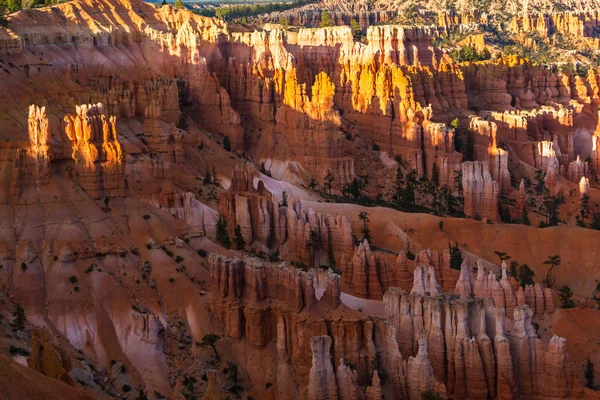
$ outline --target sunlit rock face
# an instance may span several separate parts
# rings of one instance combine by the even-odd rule
[[[595,248],[588,245],[581,259],[576,245],[594,240],[594,233],[570,226],[582,207],[593,204],[600,165],[597,106],[600,102],[597,70],[578,74],[541,67],[514,55],[461,65],[432,43],[440,28],[377,24],[397,16],[397,12],[356,10],[359,25],[369,26],[360,42],[348,26],[290,30],[274,25],[256,29],[136,0],[76,0],[68,3],[9,14],[0,30],[0,313],[6,322],[20,303],[29,319],[24,333],[0,322],[0,347],[23,346],[30,356],[14,355],[23,368],[0,356],[0,388],[19,376],[71,398],[87,398],[82,387],[98,398],[135,396],[228,398],[238,388],[243,398],[322,399],[419,399],[427,390],[448,398],[578,398],[583,394],[564,340],[545,329],[538,338],[533,324],[563,318],[571,311],[555,309],[556,292],[540,284],[547,250],[568,248],[558,282],[571,284],[579,297],[589,296],[596,271],[588,265]],[[547,36],[550,29],[588,41],[598,16],[557,13],[547,18],[516,16],[509,23],[519,42],[529,30]],[[534,184],[550,196],[569,193],[559,227],[545,230],[517,225],[529,213],[536,219]],[[536,268],[535,284],[519,286],[505,264],[494,266],[496,250],[505,250]],[[476,11],[459,14],[441,13],[436,17],[442,30],[487,21]],[[415,185],[428,188],[429,194],[417,193],[409,207],[401,202],[397,181],[413,172]],[[455,200],[454,219],[435,203]],[[289,20],[315,23],[321,14],[312,12]],[[367,236],[359,212],[368,212],[372,231]],[[203,339],[212,333],[219,336],[214,351]],[[479,48],[486,45],[483,35],[465,41]],[[344,12],[332,15],[335,23],[350,22]],[[459,272],[455,252],[459,245],[463,263]],[[20,373],[4,374],[6,362]],[[535,252],[522,247],[531,236]],[[544,182],[534,182],[539,172],[545,172]],[[502,211],[512,223],[500,224]]]

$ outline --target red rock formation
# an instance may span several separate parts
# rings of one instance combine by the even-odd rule
[[[589,192],[589,179],[585,177],[581,177],[580,181],[579,182],[578,190],[580,198],[583,196],[588,194]]]
[[[520,184],[519,185],[518,195],[517,195],[515,207],[516,213],[517,218],[522,218],[525,214],[527,207],[527,197],[524,180],[521,180]]]
[[[493,181],[488,169],[487,163],[478,162],[464,162],[462,165],[462,183],[465,202],[464,211],[467,216],[474,218],[480,218],[484,220],[490,220],[494,222],[498,220],[498,202],[499,188],[497,183]]]
[[[535,285],[526,285],[524,289],[520,287],[516,293],[517,305],[520,306],[527,305],[534,315],[540,315],[549,314],[554,312],[554,307],[551,289],[547,288],[542,288],[539,283],[535,283]]]
[[[37,371],[51,378],[61,380],[74,387],[75,381],[68,373],[72,368],[72,363],[68,353],[56,345],[52,344],[52,339],[50,334],[47,330],[34,328],[31,332],[32,342],[32,353],[28,361],[29,368]]]
[[[34,175],[38,182],[46,183],[48,180],[51,169],[50,133],[48,120],[45,107],[40,108],[32,104],[29,109],[28,130],[30,145],[28,152],[29,163],[34,164],[35,168]]]
[[[371,386],[367,387],[366,392],[366,400],[379,400],[383,398],[381,383],[377,369],[373,373],[372,382]]]
[[[66,115],[63,120],[63,126],[65,134],[72,144],[72,157],[74,161],[79,184],[94,198],[100,198],[106,195],[113,196],[122,196],[125,191],[125,182],[122,161],[123,157],[121,145],[118,140],[116,129],[116,118],[112,116],[108,118],[104,115],[104,109],[102,104],[95,105],[84,105],[76,107],[77,115]]]
[[[240,225],[243,238],[248,245],[255,241],[266,245],[279,247],[283,256],[294,261],[302,261],[310,266],[323,264],[331,254],[337,265],[341,265],[342,256],[352,254],[353,250],[352,231],[349,223],[345,217],[324,215],[315,212],[311,209],[303,212],[301,202],[294,198],[290,198],[286,207],[281,206],[259,179],[256,190],[253,183],[254,175],[252,169],[238,165],[234,172],[229,190],[220,194],[220,210],[228,222],[228,228],[232,234],[236,226]]]
[[[442,289],[438,284],[435,277],[435,270],[433,266],[417,265],[414,272],[414,280],[411,292],[409,293],[424,296],[434,296],[438,295],[442,293]]]
[[[340,363],[337,369],[336,376],[338,395],[337,399],[358,400],[365,400],[364,394],[357,384],[357,380],[356,373],[351,368],[344,364],[344,360],[340,358]],[[309,395],[310,393],[310,388],[311,382],[309,382]],[[314,354],[313,355],[313,364],[315,359]]]
[[[395,279],[394,272],[384,257],[371,251],[368,241],[366,240],[355,249],[352,259],[347,259],[345,254],[342,254],[341,265],[342,286],[341,287],[343,291],[358,297],[370,299],[381,300],[385,291],[390,287],[395,285]]]
[[[445,387],[437,381],[433,373],[433,369],[428,358],[427,345],[427,339],[421,339],[419,342],[419,349],[417,355],[408,359],[407,368],[408,374],[407,378],[408,386],[408,399],[412,400],[416,400],[420,399],[423,392],[445,393]]]
[[[214,298],[211,308],[226,324],[226,329],[230,337],[238,339],[246,335],[250,346],[261,347],[271,340],[272,333],[265,324],[263,313],[260,308],[255,308],[261,300],[279,301],[284,310],[299,313],[317,302],[333,309],[340,304],[339,276],[318,271],[305,272],[286,266],[285,263],[279,266],[263,266],[258,259],[231,260],[213,253],[209,260],[213,285],[212,289]],[[244,305],[245,301],[249,303],[248,310]],[[319,279],[322,274],[324,279]]]
[[[548,141],[543,141],[538,144],[535,162],[535,166],[546,171],[546,179],[545,177],[546,186],[550,188],[554,186],[556,182],[556,178],[559,172],[559,164],[553,143]]]
[[[315,289],[315,272],[305,273],[282,266],[263,265],[257,260],[229,260],[219,255],[210,255],[211,277],[215,283],[211,308],[220,320],[224,322],[229,336],[236,341],[245,336],[248,347],[268,350],[268,342],[276,340],[278,363],[296,370],[300,392],[306,388],[309,398],[363,398],[362,392],[357,389],[373,371],[369,367],[370,361],[379,350],[383,351],[379,365],[391,381],[397,397],[418,399],[423,391],[428,390],[457,397],[482,398],[493,397],[512,398],[519,393],[544,396],[552,393],[543,387],[543,370],[556,377],[561,387],[550,390],[559,397],[577,396],[580,391],[567,364],[566,352],[557,342],[545,352],[541,341],[533,332],[530,316],[532,312],[525,306],[514,306],[514,327],[506,334],[504,327],[504,309],[471,296],[464,299],[443,295],[434,297],[408,293],[398,288],[390,288],[384,295],[385,319],[380,322],[345,319],[329,322],[330,330],[303,311],[318,304],[327,305],[334,311],[339,305],[339,281],[331,275],[327,278],[328,286],[320,300],[317,295],[323,292]],[[332,348],[334,357],[345,358],[357,367],[353,372],[343,361],[335,374],[330,357]],[[479,286],[486,273],[480,267],[474,291],[490,290]],[[268,333],[275,314],[280,316],[276,318],[277,334]],[[301,352],[312,347],[312,365]],[[375,379],[370,393],[379,391]],[[307,372],[308,380],[300,378],[302,369]],[[287,321],[301,323],[295,328]],[[492,300],[495,294],[492,290],[487,299]],[[415,274],[425,273],[422,266]],[[286,355],[298,354],[297,360]],[[463,275],[462,282],[469,280]],[[374,335],[381,340],[373,341]],[[366,356],[360,356],[362,350]]]
[[[578,155],[576,160],[571,162],[568,167],[566,178],[571,181],[578,183],[583,178],[589,175],[589,167],[587,161],[582,161]]]
[[[496,147],[495,148],[495,143],[488,148],[489,164],[490,173],[493,180],[498,183],[500,192],[502,194],[506,194],[512,191],[510,175],[508,168],[508,153],[506,150]]]
[[[450,268],[450,255],[449,250],[445,250],[441,253],[428,249],[420,251],[415,260],[416,265],[434,266],[435,276],[437,282],[441,285],[444,292],[448,292],[454,290],[457,281],[459,277],[459,271]],[[412,284],[405,287],[397,283],[396,286],[404,289],[408,291],[412,288]],[[401,282],[400,281],[397,277],[397,282]],[[411,278],[409,282],[414,281]]]
[[[336,379],[330,357],[330,352],[332,341],[331,337],[327,336],[316,336],[311,339],[312,359],[312,367],[310,371],[308,390],[308,398],[318,400],[333,400],[338,399],[338,387],[336,384]],[[338,371],[338,379],[341,377]]]
[[[278,203],[264,187],[263,183],[259,179],[258,189],[254,189],[253,178],[253,172],[251,168],[238,165],[234,171],[229,190],[220,194],[220,210],[227,220],[229,232],[233,234],[237,225],[239,225],[245,242],[250,244],[255,240],[270,246],[276,238],[277,226],[281,221]],[[281,228],[285,233],[285,225]]]

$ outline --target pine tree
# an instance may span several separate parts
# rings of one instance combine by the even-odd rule
[[[206,165],[205,170],[206,170],[204,180],[203,178],[203,183],[205,186],[209,185],[212,181],[210,171],[208,167],[208,165]]]
[[[246,243],[242,235],[241,228],[242,227],[238,224],[235,228],[234,235],[234,239],[233,239],[235,246],[237,250],[245,250]]]
[[[180,114],[179,119],[176,125],[176,126],[178,129],[187,130],[189,127],[189,125],[187,121],[187,117],[183,112],[181,113]]]
[[[449,243],[450,261],[450,268],[457,270],[460,270],[463,261],[462,252],[457,242],[453,245]]]
[[[589,211],[589,196],[587,193],[582,195],[580,202],[580,215],[582,220],[584,220],[587,218]]]
[[[15,12],[22,9],[23,5],[22,0],[7,0],[6,3],[6,11],[9,13]]]
[[[166,0],[163,0],[161,4],[161,7],[163,7],[167,5],[168,4]]]
[[[182,0],[176,0],[174,4],[175,8],[180,9],[184,9],[185,7]]]
[[[436,163],[433,164],[432,173],[432,177],[431,179],[436,188],[439,186],[440,182],[440,173],[439,168]]]
[[[595,376],[594,365],[591,361],[589,357],[588,356],[586,364],[584,368],[585,386],[590,389],[594,389],[595,383]]]
[[[223,141],[223,146],[225,150],[230,151],[231,151],[231,144],[229,136],[225,135]]]
[[[287,207],[288,205],[288,199],[289,197],[285,191],[284,192],[283,190],[281,199],[279,202],[279,206],[283,207]]]
[[[544,280],[546,287],[551,288],[553,287],[554,281],[553,275],[552,273],[554,268],[560,266],[561,264],[561,260],[560,255],[555,255],[548,257],[548,259],[542,264],[546,265],[550,265],[550,267],[546,274],[546,276]]]
[[[350,26],[352,30],[354,39],[358,41],[360,41],[360,40],[362,36],[362,29],[359,23],[353,17],[350,22]]]
[[[320,27],[330,27],[334,25],[334,22],[331,16],[327,11],[323,11],[321,14],[321,18]]]
[[[369,221],[370,223],[369,215],[367,212],[361,211],[359,214],[359,219],[363,221],[363,226],[361,230],[361,232],[363,235],[363,240],[367,240],[370,242],[372,239],[371,232],[368,226]]]
[[[227,230],[227,222],[223,215],[219,212],[216,228],[216,239],[219,244],[228,249],[231,247],[231,240],[229,234]]]
[[[561,303],[561,307],[566,309],[575,307],[575,303],[572,299],[573,295],[573,293],[570,287],[566,285],[563,285],[559,290],[559,296]]]
[[[27,320],[24,309],[21,305],[17,303],[14,310],[13,314],[13,318],[12,327],[17,331],[24,331],[25,329],[25,325]]]
[[[216,348],[216,343],[220,338],[220,336],[215,334],[208,334],[203,337],[202,341],[198,343],[199,346],[204,347],[211,347],[213,350],[217,360],[219,362],[220,358]]]
[[[248,19],[247,16],[243,16],[241,19],[241,24],[246,25],[248,25],[249,21],[248,23]]]

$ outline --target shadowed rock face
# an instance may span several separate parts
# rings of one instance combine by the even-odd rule
[[[323,299],[316,300],[313,289],[319,275],[304,273],[284,265],[269,265],[254,259],[232,260],[216,255],[210,258],[211,274],[216,285],[212,307],[219,319],[225,323],[232,338],[262,352],[270,352],[269,342],[277,342],[278,354],[298,354],[298,359],[278,356],[278,368],[293,368],[301,394],[306,390],[309,398],[333,399],[340,395],[352,400],[364,398],[363,392],[356,389],[369,379],[372,383],[366,394],[381,391],[375,375],[383,373],[392,382],[394,396],[419,399],[422,392],[430,390],[459,398],[512,398],[523,394],[560,397],[580,396],[582,392],[571,369],[563,338],[553,337],[547,350],[535,333],[531,320],[534,311],[542,313],[554,311],[544,308],[542,294],[539,307],[534,299],[534,308],[496,299],[494,292],[481,298],[466,293],[461,300],[455,295],[441,294],[420,294],[417,287],[411,294],[399,288],[389,288],[383,297],[385,319],[375,320],[359,315],[348,317],[346,306],[339,301],[339,277],[329,274]],[[490,290],[481,287],[483,272],[479,274],[476,285],[469,266],[465,265],[457,286],[457,292]],[[312,366],[304,354],[295,350],[311,348]],[[327,310],[324,319],[314,319],[316,309]],[[418,268],[415,272],[415,283],[421,284],[423,271]],[[334,372],[331,354],[342,360]],[[554,385],[546,386],[548,375],[557,377]],[[505,316],[505,304],[511,308],[510,319]],[[435,283],[435,274],[430,266],[429,271],[431,281]],[[505,287],[504,300],[509,292],[515,300],[514,292]],[[308,381],[302,376],[309,367]],[[277,326],[277,334],[269,330],[271,326]],[[499,283],[503,289],[506,274]],[[294,326],[287,321],[296,321]]]
[[[458,64],[431,42],[441,30],[395,25],[369,26],[361,43],[347,26],[291,31],[272,26],[254,30],[168,7],[157,7],[139,0],[78,0],[51,7],[12,13],[0,32],[0,313],[7,322],[17,302],[25,307],[29,326],[18,335],[4,322],[0,328],[30,352],[27,371],[0,357],[2,389],[15,398],[8,376],[36,381],[31,394],[55,392],[58,398],[87,398],[85,393],[64,385],[84,386],[99,398],[132,396],[138,387],[151,396],[202,395],[223,400],[240,386],[244,396],[295,399],[419,399],[425,390],[453,398],[581,397],[563,338],[537,338],[531,317],[543,319],[554,312],[553,292],[537,283],[519,288],[502,265],[498,279],[478,257],[493,257],[486,241],[492,236],[476,222],[435,215],[402,213],[383,207],[399,201],[396,180],[409,175],[421,186],[433,184],[430,195],[416,194],[411,210],[454,196],[457,215],[491,222],[497,236],[541,237],[548,248],[580,239],[551,239],[552,232],[499,224],[499,200],[515,221],[527,213],[535,170],[546,172],[542,185],[553,195],[579,186],[579,198],[566,205],[571,212],[593,194],[600,167],[598,130],[599,74],[592,69],[584,76],[548,69],[512,55],[485,62]],[[508,22],[515,33],[558,31],[594,44],[592,14],[551,13],[547,18],[519,16]],[[484,20],[478,13],[438,14],[442,29]],[[389,20],[391,10],[370,13],[361,6],[350,10],[362,23]],[[373,240],[361,240],[360,210],[373,214]],[[461,272],[451,268],[450,241],[460,243],[465,260]],[[226,249],[222,234],[239,241],[238,232],[247,250]],[[221,336],[214,350],[199,346],[208,333]],[[584,259],[569,260],[586,268],[596,254],[589,245]],[[357,208],[363,195],[382,207]],[[291,21],[316,21],[310,9]],[[234,370],[228,362],[237,363],[237,379],[222,370]],[[588,297],[589,281],[575,289]],[[333,20],[346,22],[347,12],[340,12]],[[481,38],[471,38],[473,45],[486,45]],[[14,343],[0,341],[0,350]],[[250,250],[264,260],[248,257]]]

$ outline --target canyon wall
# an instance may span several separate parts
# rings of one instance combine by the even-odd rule
[[[458,295],[443,294],[435,279],[435,268],[416,268],[414,282],[423,286],[414,286],[411,294],[402,289],[391,287],[384,293],[385,318],[379,321],[357,314],[350,314],[340,299],[340,277],[334,274],[315,270],[304,272],[285,265],[270,265],[255,259],[230,259],[217,255],[210,255],[211,277],[215,283],[210,308],[225,325],[229,336],[235,340],[245,339],[250,348],[269,352],[268,343],[275,342],[278,356],[277,370],[295,377],[301,399],[306,392],[310,398],[364,398],[364,389],[368,393],[383,391],[398,398],[419,399],[422,392],[429,390],[458,398],[514,398],[520,396],[538,396],[562,398],[582,396],[582,390],[572,372],[564,339],[554,336],[546,349],[535,333],[531,321],[533,312],[550,312],[538,287],[526,288],[525,303],[521,304],[512,291],[513,301],[499,300],[498,293],[505,299],[505,273],[499,283],[491,277],[495,290],[483,286],[485,272],[479,267],[477,280],[473,280],[471,266],[464,266],[457,287]],[[325,319],[313,316],[316,309],[325,310]],[[287,388],[289,383],[276,381],[277,387]],[[383,373],[387,378],[385,384],[376,381]],[[336,371],[331,357],[341,361]],[[473,290],[485,298],[472,296]],[[548,378],[555,383],[548,385]]]

